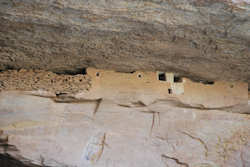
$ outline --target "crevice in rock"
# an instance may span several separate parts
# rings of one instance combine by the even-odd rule
[[[208,85],[213,85],[214,83],[214,81],[202,81],[203,84]]]
[[[189,164],[184,162],[182,162],[177,158],[168,156],[164,154],[162,154],[161,157],[164,158],[173,160],[179,165],[186,166],[184,167],[189,167]]]
[[[82,69],[70,70],[65,70],[61,72],[55,72],[56,74],[61,75],[77,75],[81,74],[82,75],[86,75],[87,73],[87,68],[80,68]]]
[[[117,70],[114,72],[125,73],[132,74],[136,72],[137,71],[132,70],[134,71],[127,71]]]
[[[188,133],[183,131],[180,132],[185,135],[186,135],[195,140],[196,140],[202,144],[205,150],[205,157],[208,157],[208,148],[206,144],[203,140]]]
[[[96,100],[96,106],[93,114],[95,117],[96,114],[99,110],[101,103],[103,99],[101,98]]]

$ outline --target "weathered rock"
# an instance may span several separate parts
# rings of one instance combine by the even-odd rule
[[[0,73],[0,91],[6,90],[31,91],[39,90],[42,91],[46,91],[50,92],[54,94],[71,93],[77,93],[86,90],[90,89],[91,85],[91,81],[88,75],[58,75],[54,73],[38,70],[23,70],[23,69],[19,71],[13,70],[12,70],[1,72]]]
[[[25,68],[42,69],[62,73],[76,73],[83,68],[91,66],[93,67],[115,69],[120,71],[147,70],[171,71],[200,80],[242,80],[250,82],[250,13],[249,0],[180,0],[176,1],[170,0],[108,0],[104,1],[90,0],[39,0],[33,1],[25,0],[21,1],[15,0],[0,0],[0,70]]]
[[[231,83],[223,82],[218,82],[207,84],[193,82],[186,78],[179,78],[178,83],[172,73],[146,72],[138,71],[131,73],[126,73],[88,68],[85,75],[59,75],[42,71],[23,70],[19,71],[8,71],[0,73],[0,80],[3,84],[0,95],[0,166],[9,167],[16,165],[23,167],[34,167],[39,166],[64,167],[118,166],[127,167],[139,166],[141,167],[152,166],[219,167],[231,167],[239,165],[246,166],[250,165],[248,159],[250,143],[250,109],[247,84],[240,82]],[[56,81],[51,83],[51,78]]]
[[[0,75],[0,167],[36,167],[40,166],[61,167],[110,167],[114,166],[131,167],[166,167],[221,167],[250,166],[250,96],[247,97],[247,84],[241,81],[250,82],[250,0],[244,0],[90,0],[0,0],[0,70],[4,70]],[[162,82],[157,79],[157,73],[149,71],[173,72],[186,77],[181,83],[174,83],[173,73],[165,73]],[[93,67],[128,72],[123,74],[112,71],[93,70],[87,75],[83,75],[87,67]],[[201,81],[196,84],[190,80]]]
[[[116,166],[129,167],[150,167],[154,166],[163,167],[167,166],[176,167],[184,166],[185,167],[221,167],[250,166],[249,156],[250,152],[250,119],[249,115],[243,114],[235,114],[221,111],[211,110],[204,110],[181,108],[164,103],[160,103],[147,107],[137,107],[127,108],[119,106],[110,101],[103,100],[98,112],[94,114],[95,110],[95,104],[91,103],[74,104],[62,103],[56,103],[51,100],[52,99],[26,95],[14,92],[2,92],[0,95],[0,104],[1,108],[0,127],[4,132],[2,135],[8,135],[8,146],[15,146],[13,150],[6,146],[6,149],[0,145],[0,152],[8,154],[22,161],[43,166],[55,166],[59,167],[66,166],[70,167],[76,166],[83,167],[87,166],[106,167]],[[147,112],[151,108],[156,112]]]

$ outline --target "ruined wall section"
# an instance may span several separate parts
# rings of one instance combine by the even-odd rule
[[[193,82],[185,77],[184,82],[184,87],[185,93],[180,98],[182,101],[193,106],[199,107],[202,108],[211,108],[230,107],[238,105],[246,104],[248,104],[248,84],[243,82],[229,82],[221,81],[215,82],[211,84],[207,84],[195,82]]]
[[[92,86],[91,85],[90,79],[88,75],[80,75],[82,74],[76,75],[60,75],[50,72],[38,70],[18,70],[20,71],[13,70],[8,70],[10,71],[5,71],[0,73],[0,91],[7,90],[29,91],[39,90],[48,91],[54,93],[77,93],[88,89]]]
[[[226,82],[222,81],[207,83],[194,82],[186,78],[183,78],[176,76],[172,73],[160,72],[138,71],[127,73],[116,72],[116,71],[88,68],[83,74],[73,75],[60,75],[50,72],[35,70],[6,71],[0,73],[0,91],[5,90],[32,91],[40,90],[49,92],[55,95],[64,93],[73,95],[77,98],[88,99],[109,99],[115,101],[120,104],[124,104],[138,102],[143,102],[146,106],[161,100],[165,100],[172,99],[180,101],[193,107],[206,108],[213,108],[230,107],[243,104],[248,104],[248,84],[241,82]]]
[[[146,72],[139,71],[128,73],[124,73],[113,71],[96,69],[92,68],[88,68],[87,71],[88,75],[91,77],[92,83],[92,88],[89,94],[95,94],[101,97],[106,97],[106,98],[122,102],[136,101],[140,101],[148,105],[155,102],[158,99],[164,99],[173,97],[171,89],[171,83],[167,82],[162,82],[158,80],[155,72],[150,72],[146,71]]]
[[[163,99],[177,99],[184,103],[184,104],[188,104],[192,107],[207,108],[213,108],[230,107],[244,104],[248,105],[248,84],[243,82],[227,82],[223,81],[211,82],[194,82],[187,78],[183,78],[176,76],[172,73],[160,72],[143,72],[139,71],[130,73],[123,73],[112,71],[102,70],[90,68],[86,71],[92,80],[92,90],[95,90],[94,94],[98,94],[101,96],[115,99],[116,98],[126,98],[131,100],[138,99],[146,104],[149,104],[158,100]]]

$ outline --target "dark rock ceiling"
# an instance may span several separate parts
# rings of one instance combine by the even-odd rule
[[[23,161],[20,160],[15,158],[8,154],[0,154],[0,163],[1,167],[41,167],[41,166],[33,164],[27,160],[25,160],[22,158],[21,158]],[[49,167],[47,166],[42,166],[45,167]]]
[[[48,70],[59,73],[75,73],[86,67],[92,67],[114,69],[119,71],[152,70],[170,71],[199,80],[240,80],[250,82],[250,2],[246,0],[173,0],[32,0],[0,0],[0,70],[27,68]]]

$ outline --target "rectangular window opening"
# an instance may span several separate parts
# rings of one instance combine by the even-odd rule
[[[159,72],[158,75],[158,80],[162,81],[166,81],[166,74],[162,72]]]
[[[178,83],[182,82],[182,77],[176,76],[174,76],[174,83]]]

